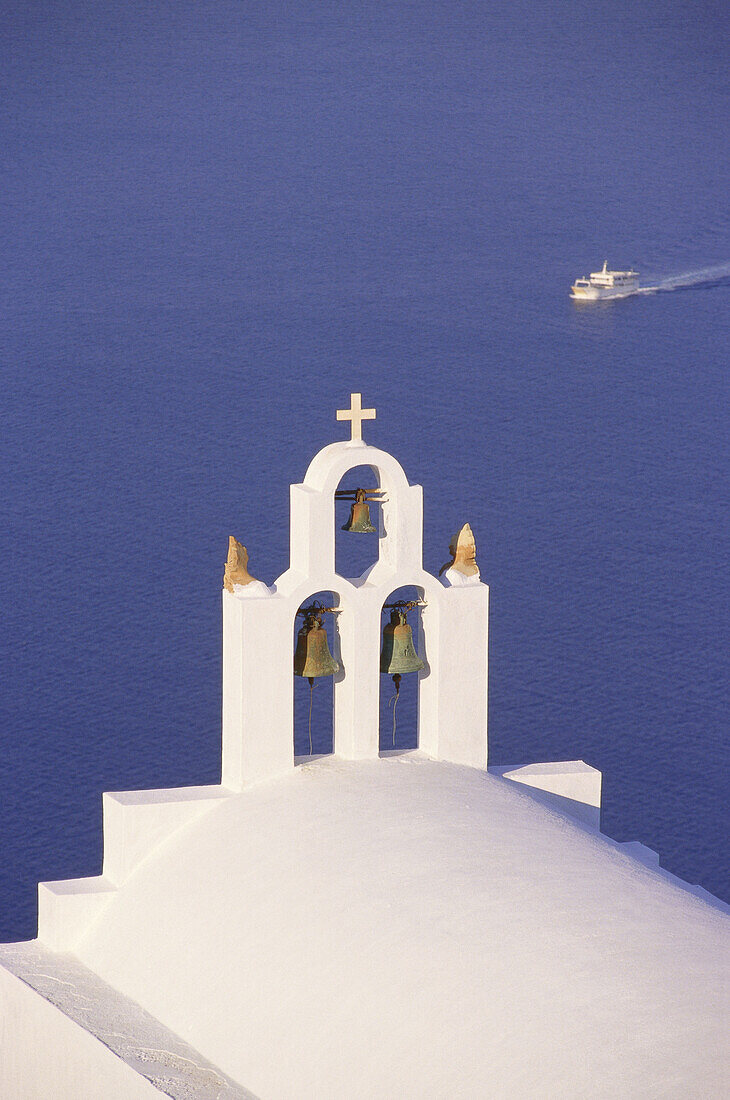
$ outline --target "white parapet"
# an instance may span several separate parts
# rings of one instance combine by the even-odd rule
[[[516,766],[490,767],[491,773],[539,792],[540,801],[569,814],[584,823],[596,829],[600,829],[601,788],[602,776],[600,771],[580,760],[547,762]]]
[[[110,900],[117,888],[124,883],[140,863],[176,831],[220,803],[231,793],[221,785],[139,791],[104,793],[103,799],[104,851],[103,874],[98,876],[38,883],[38,940],[55,951],[74,950]]]
[[[139,1006],[87,969],[70,953],[56,953],[36,942],[0,945],[0,1033],[3,1039],[0,1061],[0,1096],[5,1100],[153,1100],[168,1097],[181,1100],[255,1100],[250,1094]]]
[[[8,1100],[99,1100],[115,1097],[126,1100],[158,1100],[163,1094],[132,1067],[114,1054],[107,1044],[35,991],[27,981],[5,969],[0,958],[0,1022],[2,1034],[2,1056],[0,1060],[0,1095]]]
[[[104,864],[103,873],[105,880],[117,886],[121,885],[144,858],[177,829],[187,824],[215,806],[230,793],[226,788],[218,785],[166,789],[103,793]]]
[[[660,868],[660,856],[655,850],[638,841],[629,841],[619,843],[620,849],[629,854],[638,861],[649,867],[656,868]]]
[[[71,951],[76,947],[90,926],[108,904],[116,889],[115,885],[102,876],[43,882],[38,883],[38,940],[47,947],[56,951]]]

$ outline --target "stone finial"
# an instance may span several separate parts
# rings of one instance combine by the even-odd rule
[[[247,550],[234,536],[229,536],[229,546],[223,582],[225,588],[230,592],[234,593],[234,585],[247,585],[256,579],[249,574],[247,567],[249,558]]]
[[[452,555],[452,560],[443,565],[439,572],[439,576],[447,570],[454,570],[468,577],[479,577],[479,569],[476,560],[476,545],[473,533],[470,526],[467,522],[452,538],[449,545],[449,549]]]

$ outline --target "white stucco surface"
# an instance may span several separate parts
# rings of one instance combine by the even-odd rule
[[[247,1091],[238,1086],[137,1005],[111,988],[70,954],[51,951],[36,942],[0,945],[0,1096],[5,1100],[148,1100],[164,1095],[175,1100],[255,1100]]]
[[[443,575],[444,582],[453,587],[472,587],[480,583],[480,577],[479,573],[469,576],[454,568],[448,568]]]
[[[266,597],[272,594],[273,590],[263,582],[254,579],[246,585],[238,584],[233,584],[233,594],[240,598],[257,598]]]
[[[728,1009],[726,917],[592,830],[528,797],[520,788],[488,773],[407,754],[373,761],[321,760],[227,798],[165,841],[119,887],[76,949],[83,963],[166,1025],[240,1085],[264,1098],[405,1097],[713,1097],[727,1094],[722,1022]]]
[[[104,1100],[112,1096],[129,1100],[159,1100],[160,1092],[134,1069],[119,1059],[102,1043],[86,1029],[78,1026],[63,1012],[4,967],[0,960],[0,1095],[8,1100]]]

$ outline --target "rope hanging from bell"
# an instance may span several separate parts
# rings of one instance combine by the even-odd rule
[[[312,706],[314,682],[314,677],[308,677],[309,689],[309,699],[308,722],[309,756],[313,756],[311,723],[312,719]]]
[[[393,709],[392,743],[394,749],[396,742],[396,710],[400,689],[401,674],[395,673],[392,678],[395,688],[395,694],[389,701],[389,707],[392,703]]]

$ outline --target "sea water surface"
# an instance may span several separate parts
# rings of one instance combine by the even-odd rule
[[[667,869],[730,900],[725,843],[727,791],[727,356],[730,244],[728,180],[727,8],[721,3],[618,1],[609,5],[281,2],[23,3],[7,0],[0,39],[3,183],[0,198],[1,596],[0,940],[34,936],[36,881],[100,873],[101,791],[216,782],[220,766],[220,586],[229,533],[248,545],[251,571],[270,584],[288,565],[288,483],[300,481],[314,452],[347,432],[334,418],[354,390],[379,411],[364,437],[394,454],[425,494],[425,567],[437,573],[454,531],[468,520],[475,532],[482,577],[490,586],[490,761],[496,764],[581,758],[603,771],[604,831],[656,847]],[[615,267],[636,266],[657,292],[597,304],[570,301],[569,285],[605,260]],[[404,698],[399,733],[407,737],[411,699]]]

